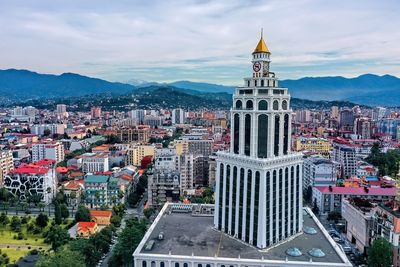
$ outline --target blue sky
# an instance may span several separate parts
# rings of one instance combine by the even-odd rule
[[[304,0],[281,1],[235,0],[204,1],[200,0],[155,0],[149,1],[115,0],[84,0],[80,1],[64,0],[0,0],[0,69],[12,68],[33,70],[38,72],[59,74],[65,72],[73,72],[114,81],[142,80],[164,82],[179,80],[190,80],[233,85],[241,83],[243,77],[250,75],[250,55],[259,40],[260,28],[264,28],[264,36],[272,55],[272,68],[281,79],[296,78],[307,76],[330,76],[339,75],[351,77],[365,73],[388,74],[400,76],[400,0],[369,1],[365,0],[342,1]]]

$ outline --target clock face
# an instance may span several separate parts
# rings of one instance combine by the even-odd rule
[[[261,64],[259,62],[255,62],[253,65],[253,70],[256,72],[260,71],[261,68]]]

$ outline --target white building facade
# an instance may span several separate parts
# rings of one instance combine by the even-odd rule
[[[62,143],[58,142],[49,142],[47,143],[41,143],[33,144],[32,147],[32,160],[33,162],[38,161],[44,159],[49,159],[54,160],[58,163],[64,160],[65,156],[64,151],[64,147]]]
[[[217,162],[216,193],[216,200],[214,220],[214,227],[227,234],[259,248],[266,248],[279,243],[302,231],[302,154],[291,152],[291,121],[290,96],[287,88],[278,87],[278,80],[269,68],[270,60],[270,53],[262,37],[253,53],[253,77],[244,79],[244,86],[236,88],[233,98],[233,107],[231,111],[231,145],[230,152],[219,152]]]

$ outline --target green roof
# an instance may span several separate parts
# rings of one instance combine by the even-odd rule
[[[109,176],[101,175],[88,175],[84,178],[84,182],[87,183],[107,183],[109,178]]]

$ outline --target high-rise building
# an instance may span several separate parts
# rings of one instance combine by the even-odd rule
[[[352,266],[344,253],[334,241],[309,208],[302,208],[301,178],[302,158],[301,153],[291,153],[290,146],[291,110],[289,106],[290,97],[286,88],[280,88],[274,73],[269,71],[269,52],[262,38],[253,54],[253,77],[245,79],[245,85],[236,89],[234,96],[234,106],[232,110],[231,137],[231,152],[219,152],[217,156],[216,199],[215,205],[200,204],[166,203],[133,254],[133,265],[141,267],[159,266],[164,267],[183,267],[194,266],[198,267],[247,266],[257,267],[262,266],[291,267],[308,265],[346,267]],[[167,192],[161,191],[158,196],[168,196]]]
[[[370,118],[366,117],[360,117],[355,119],[354,128],[354,133],[358,135],[361,139],[370,139],[371,137],[371,130],[372,132],[371,122]]]
[[[131,118],[136,119],[137,123],[139,124],[143,124],[145,115],[146,115],[146,111],[142,109],[136,109],[138,110],[134,110],[130,111],[130,114]]]
[[[125,161],[126,165],[129,165],[140,166],[141,164],[142,159],[147,156],[150,156],[154,158],[156,150],[155,146],[151,145],[137,145],[128,149]]]
[[[337,163],[339,164],[340,168],[340,176],[343,178],[348,178],[354,175],[356,175],[357,171],[357,170],[356,147],[353,146],[349,144],[343,144],[334,142],[333,147],[332,159]]]
[[[56,108],[56,112],[60,114],[63,114],[67,112],[66,107],[66,105],[64,104],[57,104]]]
[[[12,151],[10,150],[0,150],[0,185],[3,184],[3,179],[5,175],[6,174],[14,168],[13,162],[13,158]]]
[[[148,143],[150,136],[150,129],[146,127],[140,126],[138,127],[121,127],[117,129],[117,136],[120,138],[121,142],[126,143],[136,142],[141,143]]]
[[[338,119],[339,117],[339,110],[338,106],[332,106],[331,109],[330,118],[333,119]]]
[[[304,190],[310,186],[327,186],[336,184],[338,168],[336,164],[330,160],[327,159],[320,156],[311,156],[306,158],[304,162],[303,185]]]
[[[46,134],[47,134],[47,131],[52,137],[52,135],[57,134],[61,135],[65,133],[65,125],[63,124],[34,124],[30,126],[32,135],[33,134],[42,136]]]
[[[298,122],[307,123],[305,122],[310,122],[312,121],[311,112],[310,110],[297,110],[296,113],[296,121]]]
[[[353,110],[349,109],[344,109],[340,111],[340,125],[339,125],[341,129],[352,131],[353,129],[354,123],[354,119],[355,119]]]
[[[64,154],[64,147],[62,143],[58,142],[44,142],[42,143],[37,143],[32,145],[32,161],[38,161],[44,159],[49,159],[54,160],[58,163],[64,160],[65,155]]]
[[[262,37],[253,54],[253,77],[244,79],[244,86],[236,88],[233,98],[233,107],[231,111],[231,145],[230,152],[218,152],[216,186],[216,199],[214,225],[218,230],[259,248],[266,248],[281,242],[302,231],[303,218],[302,205],[302,154],[291,151],[291,119],[290,96],[287,88],[279,87],[277,78],[274,73],[270,71],[270,53]]]
[[[91,116],[93,119],[97,119],[101,117],[101,107],[92,107],[91,110]]]
[[[177,108],[179,109],[173,109],[172,112],[172,124],[183,124],[184,122],[185,117],[185,113],[183,109]]]

